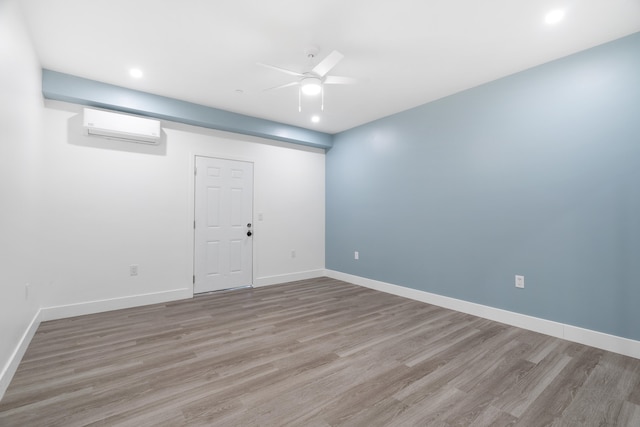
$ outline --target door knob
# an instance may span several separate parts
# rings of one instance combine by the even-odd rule
[[[248,237],[252,236],[252,232],[251,231],[247,231],[247,236],[250,236]]]

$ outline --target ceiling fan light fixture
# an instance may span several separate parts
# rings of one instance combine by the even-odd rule
[[[320,79],[315,77],[306,77],[301,82],[301,90],[303,94],[311,96],[317,95],[321,92],[322,88],[322,83]]]

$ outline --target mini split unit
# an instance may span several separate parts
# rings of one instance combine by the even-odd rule
[[[96,136],[109,139],[131,142],[149,144],[159,144],[161,137],[161,123],[157,120],[100,110],[84,108],[83,119],[85,134],[91,136]]]

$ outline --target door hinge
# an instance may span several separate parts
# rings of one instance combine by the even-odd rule
[[[194,175],[197,176],[197,168],[194,168]]]
[[[193,275],[193,278],[192,283],[195,284],[195,275]]]
[[[196,221],[194,220],[193,224],[193,228],[196,229]]]

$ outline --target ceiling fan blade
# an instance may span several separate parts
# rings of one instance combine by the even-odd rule
[[[280,89],[293,86],[299,85],[299,82],[295,81],[297,82],[293,82],[277,86],[265,89],[264,90],[264,91],[268,91]]]
[[[335,50],[332,52],[313,68],[312,72],[318,76],[323,77],[333,68],[341,61],[344,55],[339,52]]]
[[[294,71],[275,66],[258,62],[257,64],[264,67],[268,68],[285,73],[291,75],[298,77],[304,77],[304,74]]]
[[[325,85],[326,84],[354,84],[358,83],[358,80],[354,78],[350,77],[340,76],[327,76],[324,80]]]

